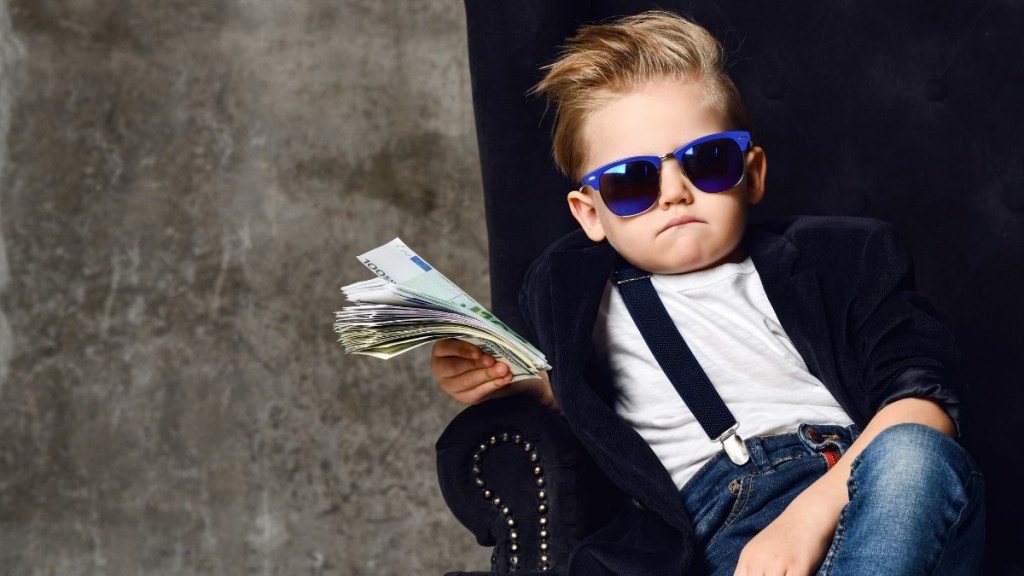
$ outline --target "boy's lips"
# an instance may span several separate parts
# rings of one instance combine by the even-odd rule
[[[675,227],[693,223],[699,223],[703,221],[695,217],[687,215],[683,215],[672,219],[665,225],[659,233]]]

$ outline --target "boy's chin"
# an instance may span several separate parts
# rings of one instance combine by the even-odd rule
[[[711,269],[726,263],[738,263],[743,261],[747,255],[741,250],[737,249],[723,256],[717,257],[703,257],[695,255],[691,258],[668,259],[646,258],[632,258],[627,254],[623,254],[624,258],[634,266],[655,274],[662,274],[667,275],[691,273]]]

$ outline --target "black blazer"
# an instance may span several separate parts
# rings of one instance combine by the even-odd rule
[[[951,335],[924,299],[915,291],[911,260],[899,246],[891,226],[864,218],[798,217],[774,224],[749,227],[744,240],[777,316],[811,372],[823,382],[854,422],[863,427],[880,408],[903,397],[926,397],[940,404],[959,426],[959,400],[948,375],[957,358]],[[693,529],[673,480],[644,440],[613,411],[613,390],[593,351],[592,334],[598,308],[617,255],[607,242],[593,243],[579,230],[557,241],[530,267],[520,300],[529,338],[548,356],[553,391],[572,429],[608,477],[632,500],[620,519],[576,548],[570,561],[571,574],[678,574],[688,570],[693,552]]]

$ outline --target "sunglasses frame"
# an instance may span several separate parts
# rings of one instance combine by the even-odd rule
[[[581,187],[589,186],[600,194],[600,180],[602,175],[611,169],[630,162],[647,161],[654,165],[659,175],[659,180],[663,161],[674,157],[679,164],[684,174],[686,174],[682,159],[687,151],[699,145],[713,140],[726,139],[731,140],[737,144],[742,154],[748,152],[752,147],[751,135],[749,131],[727,131],[701,137],[686,144],[672,152],[661,156],[636,156],[625,158],[608,163],[584,175],[581,181]],[[659,203],[661,188],[659,181],[658,194],[649,207],[642,211],[624,216],[616,214],[616,216],[626,218],[644,214]],[[728,188],[719,191],[709,192],[702,189],[694,183],[695,187],[706,193],[716,193],[731,189],[740,184],[744,179],[746,170],[743,170],[737,182]]]

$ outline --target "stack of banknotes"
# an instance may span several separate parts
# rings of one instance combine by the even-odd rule
[[[375,278],[341,287],[347,299],[355,304],[336,312],[334,329],[347,353],[361,354],[387,359],[417,347],[440,339],[455,338],[471,342],[510,367],[515,380],[533,377],[540,371],[550,369],[543,354],[396,238],[392,241],[359,256],[359,260],[375,274]]]

